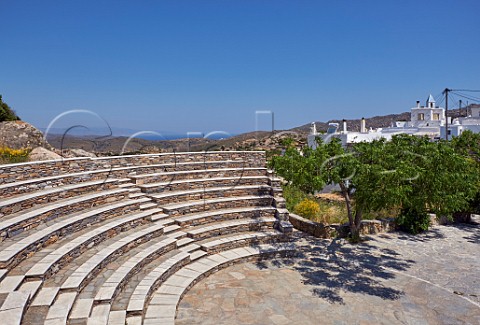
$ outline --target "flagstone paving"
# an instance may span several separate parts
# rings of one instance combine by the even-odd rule
[[[390,233],[371,237],[360,245],[352,245],[343,240],[321,240],[313,238],[297,238],[299,257],[238,264],[219,271],[196,284],[185,296],[180,303],[177,314],[176,324],[345,324],[480,324],[480,224],[475,225],[437,226],[428,233],[413,237],[402,233]]]

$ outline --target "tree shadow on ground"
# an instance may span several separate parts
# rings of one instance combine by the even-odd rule
[[[319,239],[313,237],[302,235],[302,237],[294,240],[296,247],[295,257],[256,262],[258,268],[266,268],[270,265],[277,267],[289,267],[300,272],[304,284],[312,286],[312,293],[316,296],[324,299],[331,303],[345,304],[341,292],[347,292],[374,296],[389,300],[397,300],[404,292],[387,286],[384,280],[393,279],[396,274],[390,270],[400,271],[408,269],[415,261],[402,259],[394,249],[381,249],[373,245],[374,239],[370,238],[361,243],[353,245],[342,239],[327,240]]]
[[[480,244],[480,223],[476,221],[473,221],[469,223],[456,223],[448,225],[446,226],[453,227],[454,227],[465,232],[467,234],[466,235],[462,237],[467,240],[469,242],[475,244]]]
[[[404,232],[398,232],[399,236],[396,237],[397,239],[404,240],[412,242],[425,242],[433,240],[441,239],[445,239],[445,235],[443,234],[439,228],[431,227],[428,231],[421,233],[415,235]]]

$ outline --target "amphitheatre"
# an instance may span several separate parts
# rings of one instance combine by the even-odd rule
[[[0,315],[3,324],[328,324],[435,324],[480,323],[480,283],[475,272],[479,268],[478,229],[476,225],[434,227],[430,232],[415,237],[393,232],[374,235],[361,244],[353,245],[342,239],[319,239],[297,230],[290,224],[279,180],[266,166],[265,151],[220,151],[149,154],[90,158],[76,158],[0,165],[0,228]]]

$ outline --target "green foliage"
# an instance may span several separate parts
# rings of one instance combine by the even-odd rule
[[[429,229],[430,223],[430,218],[428,214],[423,210],[418,210],[410,208],[405,208],[397,218],[396,221],[397,224],[401,230],[414,234],[418,234]]]
[[[2,96],[0,94],[0,122],[7,121],[13,121],[20,120],[20,119],[16,114],[13,109],[12,109],[2,100]]]
[[[452,144],[455,150],[459,153],[467,157],[473,161],[476,165],[477,174],[480,174],[480,134],[469,131],[464,131],[460,136],[452,138]],[[480,213],[480,184],[479,183],[475,184],[470,185],[476,188],[476,194],[473,199],[470,200],[468,208],[466,212],[478,214]]]
[[[348,148],[343,147],[337,138],[326,144],[319,142],[316,149],[305,148],[300,152],[291,146],[287,148],[284,155],[272,160],[272,167],[292,185],[307,193],[312,193],[323,188],[324,184],[339,184],[344,199],[353,240],[359,240],[359,230],[361,221],[364,215],[386,210],[399,209],[403,211],[400,221],[405,229],[415,232],[427,229],[429,224],[425,222],[425,213],[430,212],[446,216],[467,209],[479,191],[479,163],[475,158],[478,153],[478,140],[470,134],[468,138],[463,138],[451,143],[444,141],[432,142],[426,137],[419,137],[407,135],[396,135],[390,142],[383,139],[376,140],[370,143],[358,143]]]
[[[285,199],[287,209],[291,211],[294,211],[295,206],[299,203],[304,199],[309,197],[309,196],[298,188],[292,185],[284,185],[283,187],[282,185],[283,191],[283,195]]]
[[[303,199],[302,201],[295,206],[294,211],[301,216],[310,219],[314,219],[320,211],[320,207],[318,203],[316,201],[309,199]]]
[[[324,160],[325,153],[321,149],[317,150],[313,150],[308,147],[304,147],[302,151],[297,150],[293,145],[293,142],[286,139],[284,143],[287,145],[284,155],[273,157],[269,165],[281,176],[291,184],[298,188],[306,193],[312,194],[325,186],[325,181],[319,170],[318,162]]]
[[[28,161],[28,157],[31,150],[29,149],[13,149],[6,147],[0,147],[0,164],[13,163],[17,163],[24,162]]]

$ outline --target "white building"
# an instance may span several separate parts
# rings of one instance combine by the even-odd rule
[[[415,107],[411,108],[411,117],[409,122],[397,121],[390,127],[374,129],[367,129],[364,118],[362,118],[360,132],[352,132],[347,130],[347,124],[344,119],[341,131],[339,123],[330,123],[327,132],[323,134],[317,132],[315,123],[312,123],[311,131],[307,138],[308,145],[314,148],[316,147],[316,138],[320,137],[324,142],[328,142],[333,138],[339,138],[344,146],[352,143],[365,142],[370,142],[376,139],[383,138],[390,140],[394,134],[409,134],[421,136],[426,135],[433,139],[440,137],[440,128],[445,125],[445,109],[437,106],[432,95],[430,95],[427,100],[425,106],[421,106],[418,100]]]
[[[471,111],[471,116],[465,117],[455,118],[452,123],[448,125],[449,137],[453,136],[457,136],[461,135],[464,131],[469,130],[475,133],[480,133],[480,106],[472,106]],[[445,139],[445,133],[446,127],[444,124],[440,129],[440,137]]]

